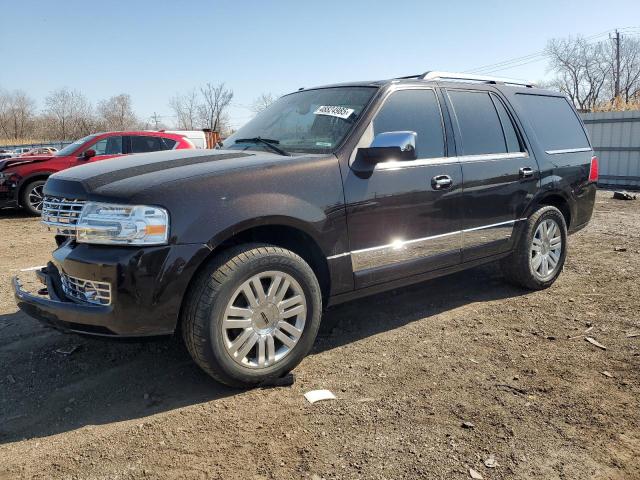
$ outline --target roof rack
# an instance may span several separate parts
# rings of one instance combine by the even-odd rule
[[[403,78],[417,78],[425,80],[441,80],[464,81],[469,81],[482,83],[497,84],[524,86],[528,88],[534,88],[536,85],[532,82],[514,79],[471,74],[437,71],[428,71],[421,75],[408,77]]]

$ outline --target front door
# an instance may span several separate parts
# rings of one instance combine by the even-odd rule
[[[120,156],[126,153],[125,137],[118,135],[111,136],[100,139],[86,148],[77,159],[73,160],[71,166],[86,164],[88,162],[94,162]],[[84,151],[91,149],[95,151],[95,156],[88,159],[83,158]]]
[[[506,102],[494,92],[482,90],[447,89],[447,97],[451,107],[457,146],[464,180],[462,202],[464,214],[463,235],[463,263],[508,251],[512,246],[514,228],[521,221],[526,208],[536,191],[539,176],[537,162],[527,151],[523,137],[519,132],[513,114],[509,112]]]
[[[344,177],[344,186],[351,258],[356,288],[361,288],[457,264],[461,262],[461,209],[462,175],[460,164],[455,157],[447,157],[443,114],[435,91],[430,88],[400,89],[389,93],[360,141],[359,146],[369,146],[375,135],[385,132],[404,131],[415,131],[417,160],[394,160],[373,164],[366,164],[358,158],[355,151],[351,158],[350,167]]]

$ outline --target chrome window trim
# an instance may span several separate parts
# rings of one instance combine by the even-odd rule
[[[523,158],[529,158],[528,152],[515,152],[511,153],[504,153],[456,156],[448,157],[440,157],[424,159],[391,161],[376,163],[373,170],[391,170],[395,169],[417,167],[431,165],[438,165],[462,162],[468,163],[497,160]]]
[[[590,147],[581,147],[577,148],[560,149],[556,150],[546,150],[545,153],[551,155],[563,154],[568,153],[572,153],[587,152],[592,151],[594,150]]]
[[[438,165],[456,163],[458,162],[458,157],[436,157],[432,158],[428,158],[412,160],[399,160],[375,163],[374,170],[391,170],[405,168],[418,167],[430,165]]]
[[[525,158],[529,157],[528,152],[514,152],[512,153],[498,153],[488,154],[470,155],[466,155],[458,156],[459,161],[464,162],[472,162],[492,160],[512,159],[519,158]]]

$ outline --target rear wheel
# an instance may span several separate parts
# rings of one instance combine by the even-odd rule
[[[31,182],[24,187],[21,197],[21,205],[26,212],[34,216],[40,216],[44,199],[44,195],[43,191],[46,180],[38,180]]]
[[[295,367],[311,349],[320,323],[322,305],[320,288],[313,271],[303,259],[289,250],[269,245],[245,245],[231,250],[214,259],[196,278],[188,294],[183,312],[182,325],[183,338],[191,355],[198,365],[216,380],[234,387],[251,386],[280,377]]]
[[[528,219],[524,231],[520,237],[511,255],[501,262],[502,270],[508,281],[517,285],[536,290],[546,288],[553,284],[561,272],[565,261],[567,248],[567,229],[564,217],[558,209],[552,206],[547,206],[539,209]]]

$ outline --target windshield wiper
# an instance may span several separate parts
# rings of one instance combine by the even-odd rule
[[[281,155],[286,156],[290,156],[290,154],[284,150],[275,145],[279,144],[278,140],[263,138],[259,136],[257,137],[247,138],[243,138],[235,140],[235,143],[260,143],[265,145],[275,152]]]

